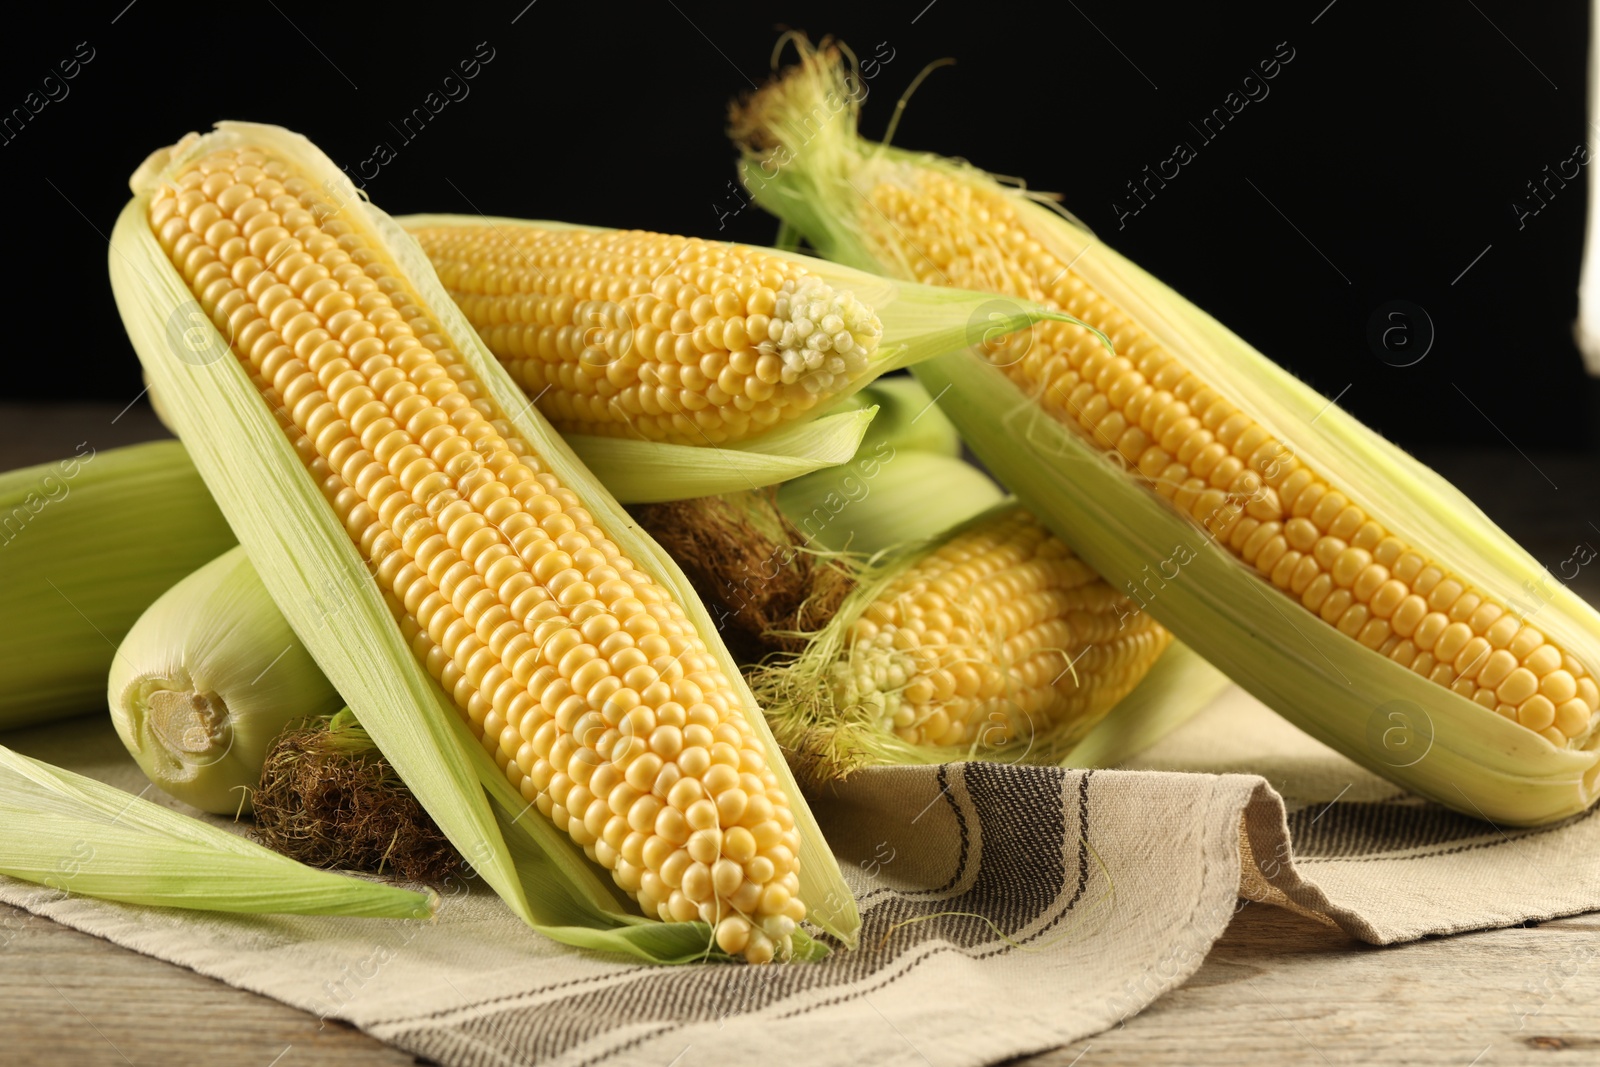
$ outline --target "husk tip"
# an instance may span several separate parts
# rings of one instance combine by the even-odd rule
[[[729,103],[727,133],[747,159],[766,155],[790,139],[784,134],[791,122],[811,116],[817,106],[823,106],[830,93],[840,93],[853,117],[859,112],[859,94],[851,89],[851,78],[858,80],[854,55],[834,38],[825,36],[815,45],[803,31],[789,30],[779,38],[772,55],[773,74],[763,85],[739,95]],[[829,121],[813,132],[819,134],[855,136],[855,122],[837,123]],[[785,69],[779,66],[785,46],[794,45],[799,61]]]

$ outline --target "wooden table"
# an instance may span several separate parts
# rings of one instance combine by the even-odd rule
[[[1383,948],[1355,944],[1338,932],[1271,907],[1245,906],[1189,982],[1119,1028],[1025,1062],[1042,1067],[1108,1064],[1434,1064],[1462,1067],[1524,1063],[1600,1063],[1600,914]],[[160,1064],[202,1061],[257,1067],[318,1062],[352,1065],[400,1065],[416,1060],[351,1029],[119,947],[0,904],[0,1062],[11,1064]],[[1433,452],[1422,457],[1461,486],[1554,572],[1584,540],[1600,548],[1600,485],[1589,477],[1595,461],[1576,456],[1524,455],[1509,449]],[[0,406],[0,469],[57,458],[86,438],[98,449],[162,435],[147,408],[138,404],[117,418],[119,405]],[[1593,601],[1600,597],[1600,567],[1581,570],[1570,584]]]

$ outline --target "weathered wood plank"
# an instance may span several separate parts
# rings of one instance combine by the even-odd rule
[[[1066,1067],[1081,1055],[1080,1064],[1418,1064],[1459,1066],[1515,1063],[1593,1062],[1600,1057],[1600,1016],[1592,1002],[1600,964],[1600,916],[1581,916],[1532,927],[1482,932],[1383,948],[1351,943],[1341,934],[1278,909],[1246,906],[1190,981],[1123,1026],[1029,1061],[1030,1067]],[[1566,1057],[1552,1061],[1551,1051],[1566,1051]]]
[[[255,1067],[315,1062],[350,1067],[396,1067],[413,1064],[413,1058],[346,1026],[321,1022],[318,1017],[5,905],[0,907],[0,1063],[33,1065],[85,1064],[128,1065],[210,1062]]]

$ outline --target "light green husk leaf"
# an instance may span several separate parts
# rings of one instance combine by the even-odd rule
[[[1148,610],[1190,647],[1296,725],[1370,769],[1450,808],[1499,822],[1539,825],[1583,811],[1600,795],[1600,734],[1593,732],[1564,749],[1336,632],[1208,539],[1208,534],[1063,425],[979,356],[959,352],[919,365],[914,372],[940,402],[984,464],[1116,587],[1140,580],[1177,552],[1194,557],[1149,600]],[[855,132],[860,103],[848,71],[802,46],[802,72],[735,122],[745,149],[744,175],[755,199],[800,231],[820,254],[860,268],[913,276],[910,250],[897,249],[895,262],[879,261],[859,236],[860,199],[878,183],[926,167],[1009,196],[1031,237],[1134,319],[1195,374],[1214,385],[1391,532],[1449,568],[1462,582],[1518,612],[1592,672],[1600,666],[1600,615],[1562,584],[1530,605],[1525,585],[1545,577],[1544,568],[1448,482],[1382,438],[1076,224],[965,163],[866,142]],[[802,145],[775,174],[767,175],[759,145]],[[805,124],[819,106],[827,118],[813,131]]]
[[[821,470],[783,485],[777,492],[777,505],[805,538],[805,543],[834,551],[849,551],[870,556],[933,536],[997,504],[1006,494],[989,478],[965,461],[943,454],[898,448],[883,440],[872,452],[865,449],[847,465]]]
[[[394,918],[427,918],[433,913],[434,895],[310,868],[228,832],[100,782],[0,748],[0,873],[46,886],[64,893],[135,904],[220,912],[312,914]]]
[[[139,619],[119,647],[106,684],[106,697],[118,735],[150,780],[170,795],[208,812],[228,814],[250,809],[249,794],[258,784],[268,748],[290,722],[335,711],[344,702],[282,617],[241,546],[236,546],[168,589]]]
[[[233,535],[179,442],[167,441],[96,451],[87,440],[68,458],[0,474],[0,619],[5,620],[0,646],[5,649],[6,685],[0,688],[0,730],[94,710],[103,700],[106,674],[119,642],[146,607],[172,584],[234,543]]]
[[[136,195],[119,217],[108,258],[114,293],[135,349],[200,471],[280,610],[406,784],[462,855],[525,923],[568,944],[668,963],[715,954],[707,924],[637,923],[579,848],[522,800],[469,732],[453,704],[414,658],[356,548],[225,340],[214,332],[146,223],[147,197],[164,172],[216,148],[253,141],[293,161],[320,187],[343,197],[338,216],[383,242],[399,275],[415,288],[488,395],[626,554],[673,594],[736,686],[740,677],[701,604],[676,566],[629,522],[625,513],[500,368],[447,296],[419,247],[396,222],[357,196],[340,170],[307,140],[279,127],[221,122],[216,132],[153,157],[133,180]],[[769,762],[791,793],[802,842],[801,890],[817,926],[853,945],[860,920],[841,874],[747,691],[745,712],[769,751]],[[168,324],[175,320],[192,327],[175,347]],[[338,607],[332,622],[328,613],[329,597]]]
[[[869,406],[786,426],[739,444],[698,446],[615,437],[568,435],[566,439],[578,456],[621,504],[654,503],[768,487],[846,462],[856,452],[878,408]]]
[[[877,413],[855,453],[847,462],[783,483],[776,495],[778,507],[803,536],[806,546],[870,556],[934,536],[997,504],[1006,495],[990,478],[958,457],[962,448],[958,432],[927,391],[911,376],[894,376],[875,380],[840,406],[876,405]]]

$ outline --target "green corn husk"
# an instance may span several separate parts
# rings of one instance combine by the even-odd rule
[[[782,428],[735,447],[720,445],[698,446],[597,436],[569,435],[566,439],[577,455],[621,504],[642,504],[667,502],[766,487],[843,463],[856,453],[878,409],[871,407],[844,411]]]
[[[308,914],[424,919],[433,913],[435,895],[313,869],[228,832],[87,777],[0,748],[0,873],[71,894],[141,905],[224,912]]]
[[[135,197],[123,211],[113,235],[109,264],[114,294],[136,351],[206,481],[279,609],[419,801],[470,864],[526,923],[552,938],[580,947],[629,954],[651,962],[680,962],[717,955],[706,923],[664,923],[632,913],[623,896],[571,840],[524,800],[470,731],[458,710],[416,659],[356,548],[224,338],[207,324],[182,278],[171,265],[146,222],[147,196],[162,174],[208,150],[249,141],[267,146],[329,189],[348,189],[341,171],[304,138],[276,127],[223,122],[216,132],[155,155],[133,179]],[[735,685],[740,677],[694,592],[669,558],[637,530],[570,449],[523,397],[448,299],[421,251],[398,223],[353,195],[339,207],[338,218],[379,241],[404,279],[417,290],[487,394],[628,556],[673,595]],[[768,750],[768,762],[790,793],[801,838],[801,895],[813,909],[807,921],[852,946],[860,923],[851,894],[761,719],[752,709],[746,715]],[[188,358],[172,346],[169,323],[190,309],[202,350],[219,354],[214,360]],[[316,597],[328,589],[344,591],[338,626],[323,625]],[[823,946],[797,934],[797,955],[816,955]]]
[[[117,644],[149,604],[177,580],[234,544],[234,537],[179,442],[167,441],[96,451],[86,441],[71,458],[0,474],[0,617],[9,620],[3,640],[8,683],[0,692],[0,729],[14,728],[99,708]]]
[[[915,371],[950,416],[987,467],[1115,585],[1140,581],[1160,562],[1182,554],[1181,577],[1164,584],[1147,609],[1189,646],[1300,728],[1372,770],[1447,807],[1497,822],[1535,826],[1586,810],[1600,794],[1600,734],[1593,730],[1564,747],[1415,674],[1330,628],[1208,539],[1209,535],[1070,428],[1054,420],[1004,374],[977,355],[961,353],[920,365]],[[1455,488],[1073,222],[964,163],[866,142],[855,131],[858,108],[838,60],[802,49],[802,70],[785,81],[784,91],[741,113],[748,183],[756,200],[799,230],[822,255],[865,269],[907,274],[912,251],[900,250],[895,263],[878,259],[860,236],[858,211],[864,191],[893,174],[927,168],[1008,197],[1030,236],[1136,321],[1193,372],[1213,385],[1395,535],[1444,564],[1464,583],[1504,605],[1527,607],[1525,585],[1542,579],[1545,569]],[[1600,666],[1600,614],[1557,582],[1528,617],[1559,646],[1583,663]],[[815,138],[771,178],[752,169],[770,146],[798,143],[804,115],[831,95],[843,100]]]
[[[947,415],[915,378],[880,378],[841,405],[874,405],[878,412],[851,460],[785,483],[778,489],[778,507],[812,547],[871,555],[937,534],[1000,502],[1005,493],[972,465],[962,461],[962,439]]]
[[[226,815],[248,809],[268,747],[289,722],[333,712],[343,703],[276,607],[241,547],[235,547],[174,585],[141,616],[118,649],[105,688],[111,716],[120,737],[149,779],[169,794],[205,811]],[[324,617],[325,625],[339,625],[336,613]]]
[[[993,481],[965,461],[945,455],[897,448],[885,441],[841,466],[819,471],[781,486],[777,494],[778,506],[810,545],[870,556],[935,535],[995,505],[1006,495]]]
[[[682,445],[627,438],[568,434],[565,440],[622,503],[643,503],[685,499],[771,485],[846,460],[859,446],[872,415],[848,404],[852,397],[879,376],[967,346],[977,337],[1019,329],[1044,318],[1069,319],[1022,300],[999,305],[986,295],[891,280],[792,252],[766,248],[767,252],[803,263],[807,270],[838,290],[851,292],[877,313],[884,331],[866,372],[828,400],[820,415],[730,444]],[[395,221],[408,230],[436,227],[479,227],[501,234],[523,228],[604,232],[604,228],[549,221],[442,214],[398,216]]]
[[[877,413],[855,453],[847,462],[787,481],[778,489],[777,505],[803,535],[806,545],[871,556],[897,546],[931,537],[998,503],[1005,494],[978,469],[959,459],[962,443],[955,427],[914,377],[897,376],[878,379],[842,404],[876,407]]]

